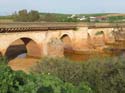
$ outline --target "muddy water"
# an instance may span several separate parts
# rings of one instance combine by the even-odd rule
[[[64,52],[64,56],[69,59],[75,61],[83,61],[87,60],[92,57],[93,57],[92,52],[88,51],[79,51],[69,50],[65,50]],[[94,51],[93,53],[95,53]]]
[[[14,59],[9,61],[8,65],[14,70],[22,70],[26,72],[28,72],[32,66],[36,64],[39,60],[38,58],[28,57],[27,58],[26,53],[23,53],[19,55]],[[89,59],[91,57],[90,53],[80,52],[76,51],[78,52],[72,51],[71,50],[69,51],[66,50],[64,53],[65,57],[71,59],[71,60],[80,61]]]
[[[116,51],[116,49],[114,53],[114,50],[109,52],[110,51],[106,52],[108,51],[103,52],[91,51],[76,51],[70,50],[66,50],[65,49],[64,54],[65,57],[77,62],[81,61],[85,61],[99,55],[100,56],[104,57],[102,56],[108,56],[106,55],[111,56],[115,56],[116,54],[119,55],[121,53],[123,57],[124,56],[125,58],[125,52],[122,53],[120,52],[122,51]],[[22,70],[26,72],[28,72],[32,66],[36,64],[39,60],[38,58],[28,57],[27,58],[26,53],[23,53],[19,55],[15,58],[16,59],[10,60],[8,65],[11,66],[12,69],[15,70]]]
[[[30,71],[32,66],[36,64],[38,61],[38,59],[32,58],[17,58],[15,59],[10,61],[8,64],[13,70],[23,70],[25,72],[29,72]]]

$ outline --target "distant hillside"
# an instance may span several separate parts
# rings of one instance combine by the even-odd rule
[[[0,16],[0,19],[12,19],[12,16],[10,15],[8,16]]]
[[[12,16],[0,16],[0,22],[13,22],[13,20]]]
[[[53,21],[51,22],[56,21],[58,22],[62,21],[60,22],[65,21],[65,18],[66,20],[68,16],[71,16],[71,14],[67,14],[53,13],[40,13],[40,20],[47,21]]]
[[[68,14],[56,13],[38,13],[41,15],[45,16],[49,14],[51,14],[55,16],[69,16],[73,14]]]
[[[39,20],[36,21],[41,22],[80,22],[76,19],[78,18],[70,19],[67,18],[72,16],[72,14],[68,14],[54,13],[39,13],[38,11],[40,18],[39,16]],[[94,14],[75,14],[76,16],[80,18],[84,16],[87,18],[86,22],[89,22],[89,17],[106,17],[107,19],[108,20],[104,22],[121,22],[125,20],[125,14],[113,13],[96,13]],[[13,16],[15,15],[11,15],[9,16],[0,16],[0,22],[5,22],[3,21],[7,22],[11,22],[14,21],[14,17]]]
[[[94,17],[99,16],[105,16],[109,14],[110,13],[96,13],[92,14],[79,14],[77,15],[84,16],[96,16]]]
[[[125,16],[125,14],[113,13],[115,14],[111,14],[103,15],[101,16],[110,17],[121,16]]]
[[[55,18],[66,18],[72,15],[72,14],[61,14],[61,13],[39,13],[42,18],[45,18],[46,16],[50,16],[51,15],[51,17],[55,17]],[[113,16],[114,14],[109,14],[109,13],[96,13],[96,14],[75,14],[79,16],[87,16],[88,17],[88,16],[108,16],[108,15],[112,15]],[[10,16],[0,16],[0,19],[12,19],[12,16],[11,15]],[[116,14],[115,15],[116,15]]]

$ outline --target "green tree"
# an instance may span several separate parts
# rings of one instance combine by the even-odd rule
[[[23,9],[25,10],[21,10],[18,12],[18,16],[17,16],[19,21],[26,22],[28,21],[28,14],[27,10]]]
[[[14,21],[25,22],[32,22],[39,21],[40,17],[39,12],[34,10],[32,10],[29,12],[28,13],[26,9],[22,10],[21,10],[17,13],[15,13],[11,16],[13,16]]]
[[[52,14],[51,13],[47,13],[44,19],[44,20],[48,22],[52,22],[56,21],[56,17]]]
[[[32,22],[37,21],[40,19],[40,16],[38,11],[32,10],[31,10],[28,15],[28,19],[29,17],[28,21]]]

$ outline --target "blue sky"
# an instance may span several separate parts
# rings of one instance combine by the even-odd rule
[[[14,13],[12,12],[17,11],[23,9],[33,10],[37,10],[41,12],[46,12],[63,13],[75,14],[80,13],[103,13],[101,12],[108,13],[125,13],[125,0],[0,0],[0,15],[4,15]]]

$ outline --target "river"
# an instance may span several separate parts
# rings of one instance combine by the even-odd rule
[[[19,55],[14,59],[10,60],[8,64],[13,70],[22,70],[26,72],[28,72],[32,66],[33,66],[37,63],[39,63],[37,62],[41,59],[38,58],[28,57],[27,58],[26,53],[23,53]],[[65,51],[64,54],[65,57],[77,62],[81,61],[85,61],[94,57],[98,56],[99,55],[101,57],[108,56],[106,55],[110,56],[114,56],[114,53],[116,56],[115,52],[117,51],[113,52],[109,52],[111,53],[104,52],[90,51]],[[125,52],[124,52],[120,54],[122,55],[121,56],[125,57]]]

